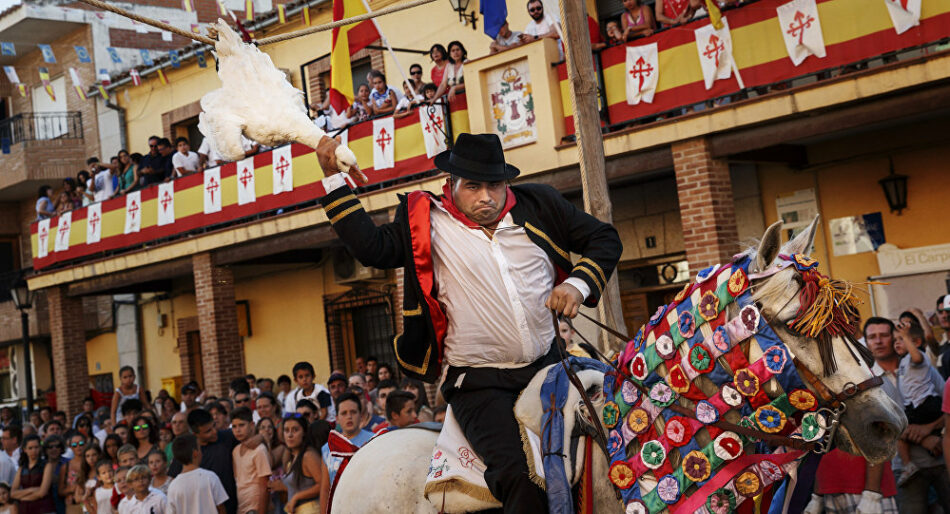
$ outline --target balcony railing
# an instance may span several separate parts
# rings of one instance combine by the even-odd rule
[[[598,51],[594,62],[599,79],[602,121],[608,131],[623,129],[635,124],[673,117],[678,115],[825,79],[895,61],[904,54],[914,56],[947,48],[950,7],[943,0],[923,0],[919,23],[898,34],[884,2],[868,2],[864,0],[817,0],[818,23],[803,27],[787,27],[780,23],[776,10],[788,0],[757,0],[723,12],[731,38],[732,54],[735,65],[728,77],[705,84],[702,68],[703,55],[699,51],[696,30],[710,24],[708,17],[659,31],[650,36]],[[809,55],[796,66],[789,56],[783,32],[821,30],[826,56]],[[644,48],[654,44],[657,48],[656,67],[647,61],[638,66],[628,60],[628,48]],[[638,84],[649,83],[649,78],[657,79],[652,98],[628,98],[628,91],[638,91]],[[562,96],[566,134],[574,134],[572,105],[568,96]],[[567,91],[567,73],[565,63],[557,64],[563,91]],[[710,45],[707,34],[702,44],[719,54],[726,49]]]
[[[224,226],[311,206],[326,193],[320,181],[324,178],[314,150],[294,143],[163,184],[158,184],[32,224],[31,237],[34,270],[40,270],[53,265],[135,249],[189,236]],[[368,120],[348,127],[345,136],[369,182],[356,193],[389,186],[418,177],[437,173],[433,161],[434,153],[426,144],[427,134],[440,130],[438,137],[454,141],[453,134],[468,131],[468,113],[464,95],[460,95],[450,105],[413,109],[407,116],[397,119],[390,117]],[[390,147],[392,162],[383,163],[377,160],[375,146]],[[379,127],[389,128],[383,133]]]
[[[80,112],[52,112],[50,113],[21,113],[0,121],[0,138],[9,141],[9,145],[25,141],[61,139],[79,139],[83,138],[82,118]]]

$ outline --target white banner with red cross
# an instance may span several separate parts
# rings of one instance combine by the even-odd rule
[[[57,235],[54,244],[54,251],[59,252],[69,250],[69,241],[72,222],[71,220],[72,212],[65,212],[59,215],[57,230]]]
[[[901,34],[911,28],[920,24],[921,10],[921,0],[884,0],[886,6],[897,34]]]
[[[626,97],[628,105],[636,105],[641,102],[652,103],[658,82],[658,44],[654,42],[647,45],[627,47],[625,71],[626,81]]]
[[[161,226],[167,225],[175,223],[174,192],[174,182],[159,184],[157,195],[157,211],[158,209],[157,224]]]
[[[776,8],[778,18],[788,55],[795,66],[800,65],[810,54],[823,59],[826,55],[826,51],[820,23],[816,0],[793,0]]]
[[[395,166],[394,151],[394,120],[391,116],[385,118],[373,120],[373,159],[374,157],[373,169],[376,170],[393,168]]]
[[[724,16],[721,21],[724,27],[718,30],[710,23],[694,31],[699,58],[701,65],[706,90],[711,89],[715,81],[730,78],[733,68],[732,43],[727,20]]]
[[[220,212],[222,208],[222,198],[220,171],[219,167],[204,170],[203,182],[204,210],[205,214]]]
[[[92,244],[99,243],[101,239],[102,211],[102,203],[95,203],[90,205],[87,207],[86,224],[86,244]]]
[[[134,191],[136,192],[131,192],[126,195],[126,211],[125,221],[124,234],[139,232],[141,225],[141,191]]]
[[[255,170],[253,162],[254,157],[248,157],[237,162],[237,170],[236,174],[238,193],[238,204],[243,205],[256,202],[255,175]]]
[[[291,192],[293,189],[293,164],[291,150],[291,145],[286,145],[272,150],[273,186],[273,194],[278,194],[284,192]]]
[[[47,257],[50,232],[50,219],[39,220],[37,227],[38,244],[37,257],[39,258],[43,258]]]
[[[418,109],[421,128],[427,157],[431,158],[447,149],[447,145],[445,141],[445,126],[444,113],[442,109],[437,107],[430,113],[428,108],[422,107]]]

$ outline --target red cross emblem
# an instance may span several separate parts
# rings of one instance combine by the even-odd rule
[[[40,232],[38,234],[39,244],[40,248],[44,248],[46,245],[48,234],[47,228],[44,226]]]
[[[215,203],[214,198],[215,191],[217,191],[219,187],[218,183],[213,176],[212,178],[211,176],[206,187],[206,191],[210,193],[211,197],[211,204]]]
[[[789,24],[789,28],[786,32],[792,36],[793,38],[797,36],[799,45],[803,44],[803,37],[806,29],[811,28],[812,24],[815,20],[812,16],[806,14],[800,11],[796,11],[793,22]]]
[[[60,222],[58,230],[58,234],[61,244],[68,244],[68,236],[70,227],[69,223],[65,223],[64,220]]]
[[[640,56],[629,73],[639,81],[638,90],[642,90],[643,85],[646,77],[649,77],[652,73],[654,69],[650,64],[646,62],[644,58]]]
[[[275,168],[278,172],[282,181],[283,181],[285,172],[290,168],[290,164],[283,155],[280,158],[279,162]]]
[[[705,48],[704,56],[709,59],[714,59],[715,67],[719,68],[719,56],[725,49],[725,45],[716,34],[711,34],[708,43]]]
[[[127,207],[127,211],[133,221],[137,219],[137,213],[140,209],[137,203],[133,198],[130,205]]]
[[[242,172],[239,178],[243,188],[247,189],[248,185],[253,179],[253,175],[251,171],[250,167],[245,167]]]
[[[442,129],[444,121],[443,117],[437,115],[435,116],[429,116],[429,121],[425,125],[425,130],[428,134],[429,132],[436,133],[436,128]]]
[[[99,223],[100,219],[98,215],[98,212],[93,212],[92,216],[87,220],[87,222],[92,228],[92,232],[96,232],[96,225]]]
[[[379,145],[382,152],[385,152],[385,148],[392,140],[390,133],[389,135],[385,129],[386,128],[382,128],[377,136],[375,141],[377,145]]]
[[[172,195],[166,190],[163,195],[160,201],[163,211],[167,211],[167,206],[172,203],[173,199]]]

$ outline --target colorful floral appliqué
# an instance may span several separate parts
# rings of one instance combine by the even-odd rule
[[[740,317],[745,328],[750,332],[755,332],[758,325],[759,317],[759,312],[753,305],[746,305],[740,312]]]
[[[687,454],[682,463],[683,474],[690,480],[694,482],[700,482],[705,480],[711,475],[711,466],[709,461],[705,454],[698,450],[693,450]]]
[[[641,448],[640,456],[645,466],[651,469],[656,469],[660,467],[666,459],[666,452],[662,444],[655,440],[645,442]]]
[[[650,417],[647,411],[641,407],[631,409],[631,410],[627,415],[626,420],[626,424],[635,435],[639,435],[646,432],[649,428],[650,424]]]
[[[691,383],[687,378],[684,372],[679,364],[675,364],[670,368],[667,380],[673,391],[679,394],[683,394],[689,390]]]
[[[659,480],[656,489],[659,497],[665,504],[673,504],[680,498],[680,488],[678,480],[672,475],[668,474]]]
[[[695,321],[693,315],[688,311],[684,311],[679,314],[678,321],[678,328],[680,333],[684,339],[689,339],[695,334]]]
[[[715,362],[707,349],[702,343],[698,343],[690,349],[689,356],[689,363],[692,368],[699,373],[704,374],[712,371],[715,366]]]
[[[786,422],[786,418],[785,414],[776,408],[769,405],[763,405],[756,410],[754,417],[756,423],[761,430],[768,433],[776,433],[781,431],[785,426]]]
[[[738,475],[733,483],[734,486],[739,494],[748,497],[753,497],[761,491],[762,485],[762,481],[756,472],[752,469],[747,469]]]
[[[623,402],[629,406],[633,406],[638,405],[641,399],[641,394],[638,388],[632,383],[628,381],[624,381],[621,387],[621,397]]]
[[[630,367],[631,376],[635,379],[642,381],[647,377],[648,371],[646,361],[644,355],[641,353],[637,353],[633,359],[631,360]]]
[[[714,514],[725,514],[734,512],[736,507],[736,497],[734,492],[725,488],[720,488],[710,495],[706,502],[706,506],[709,511]]]
[[[773,345],[766,350],[762,357],[766,367],[772,374],[779,374],[783,371],[788,360],[788,354],[785,349],[778,345]]]
[[[698,312],[703,319],[707,321],[711,321],[717,318],[719,313],[720,298],[712,291],[706,291],[701,298],[698,308]]]
[[[788,399],[791,405],[798,410],[807,411],[811,411],[817,408],[817,399],[811,391],[803,389],[795,389],[788,395]]]
[[[707,425],[715,423],[719,418],[719,414],[716,408],[712,404],[705,400],[697,402],[695,409],[697,419],[702,423]]]
[[[657,382],[650,388],[649,395],[651,401],[656,405],[660,407],[666,407],[670,405],[675,398],[673,390],[664,382]]]
[[[692,430],[691,426],[686,418],[679,416],[672,416],[667,422],[665,426],[665,432],[667,439],[672,446],[677,447],[685,446],[692,439]]]
[[[759,391],[760,386],[758,377],[753,372],[747,368],[743,368],[738,370],[737,370],[734,376],[734,383],[737,390],[743,395],[747,397],[755,396]]]
[[[666,312],[668,305],[660,305],[657,310],[650,318],[648,324],[651,326],[655,326],[660,323],[664,316]]]
[[[724,403],[734,408],[739,406],[742,404],[743,398],[732,384],[728,383],[721,386],[720,392]]]
[[[727,288],[730,294],[735,297],[743,292],[748,284],[748,280],[744,271],[740,268],[735,271],[730,277]]]
[[[672,358],[676,352],[676,346],[671,337],[666,334],[664,334],[655,340],[655,349],[658,355],[664,360]]]
[[[723,325],[715,329],[712,335],[712,340],[717,350],[718,350],[722,353],[728,352],[731,346],[730,338],[726,329]]]
[[[645,504],[642,500],[637,499],[633,499],[627,505],[625,509],[625,514],[650,514]]]
[[[625,461],[620,460],[611,465],[608,475],[612,483],[617,487],[621,489],[627,489],[635,482],[635,476],[633,470]]]
[[[728,431],[720,434],[714,441],[713,449],[716,455],[720,458],[726,461],[735,460],[742,452],[742,444],[737,434]]]
[[[619,406],[614,402],[610,401],[605,404],[603,408],[602,414],[604,425],[609,428],[615,427],[619,419],[620,413]]]

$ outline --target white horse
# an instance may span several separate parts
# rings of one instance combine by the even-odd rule
[[[423,493],[431,457],[438,433],[419,429],[403,429],[386,434],[373,440],[357,452],[341,477],[334,496],[331,513],[385,512],[414,513],[461,512],[485,509],[487,505],[461,496],[445,497],[444,509],[440,498],[425,499]],[[820,354],[816,340],[801,336],[788,328],[785,324],[795,318],[800,306],[798,295],[802,285],[801,273],[793,266],[753,282],[753,294],[762,314],[785,345],[803,364],[816,373],[833,394],[842,392],[847,384],[859,384],[872,377],[871,369],[861,359],[851,358],[853,352],[845,346],[850,343],[838,338],[832,340],[834,354],[838,356],[836,370],[826,373],[826,363]],[[882,388],[876,387],[858,393],[849,399],[834,441],[839,448],[864,457],[873,464],[888,460],[895,454],[897,437],[907,425],[903,410],[890,399]],[[751,258],[750,274],[766,270],[780,254],[803,254],[812,246],[818,221],[817,217],[808,228],[787,244],[781,245],[781,221],[768,228],[757,249],[747,251]],[[596,446],[593,453],[595,513],[622,512],[623,508],[606,477],[608,463],[605,454]],[[515,410],[520,419],[533,417],[535,429],[540,425],[542,410],[538,392],[547,368],[535,377],[519,400]],[[604,404],[599,384],[588,390],[597,400],[594,405],[599,412]],[[580,423],[586,421],[580,402],[575,405]],[[589,374],[604,375],[588,371],[584,381],[586,387],[591,383]],[[600,424],[603,413],[598,412],[596,418]],[[751,354],[750,360],[760,356]]]

